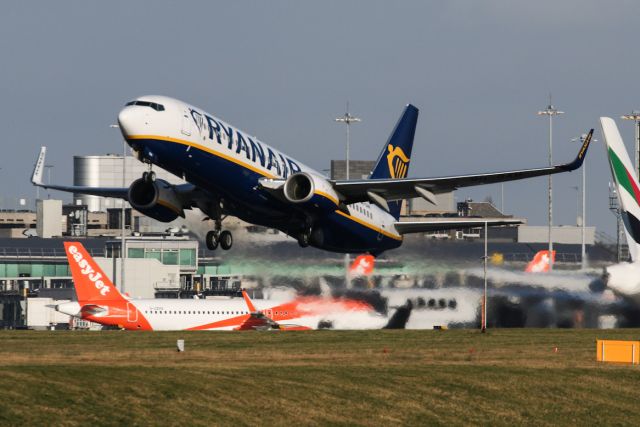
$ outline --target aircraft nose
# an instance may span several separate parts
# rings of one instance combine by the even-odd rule
[[[141,125],[144,125],[144,115],[134,106],[129,106],[122,109],[118,115],[118,123],[121,131],[124,137],[126,138],[139,132]]]

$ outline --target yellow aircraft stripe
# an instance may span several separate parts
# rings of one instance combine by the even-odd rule
[[[162,206],[167,208],[175,213],[180,216],[184,216],[184,214],[183,212],[172,205],[162,200],[158,200],[157,203]]]
[[[333,202],[337,207],[339,205],[339,201],[335,198],[327,193],[316,190],[314,193],[318,195],[326,198]]]
[[[343,212],[337,209],[335,212],[366,227],[378,232],[386,236],[396,240],[402,240],[401,236],[390,233],[372,224],[368,223],[361,219],[350,215]]]

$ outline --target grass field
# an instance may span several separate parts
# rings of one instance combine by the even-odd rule
[[[636,366],[606,365],[595,363],[595,338],[639,339],[640,330],[491,330],[486,334],[465,330],[435,331],[318,331],[275,333],[233,332],[149,333],[140,332],[0,331],[0,425],[89,425],[173,424],[190,425],[272,425],[491,424],[503,425],[640,424],[640,368]],[[180,337],[186,340],[186,353],[176,353],[175,344]]]

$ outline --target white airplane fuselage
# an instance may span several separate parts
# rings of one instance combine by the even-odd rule
[[[242,298],[219,300],[193,299],[133,299],[126,301],[106,301],[89,304],[82,307],[77,301],[56,305],[56,311],[105,325],[118,327],[131,330],[173,331],[178,330],[232,330],[240,328],[245,325],[251,314]],[[357,301],[310,297],[304,297],[286,301],[264,300],[254,300],[255,308],[284,327],[293,325],[306,329],[316,329],[321,322],[326,322],[339,329],[382,328],[388,320],[385,316],[379,315],[369,305]]]

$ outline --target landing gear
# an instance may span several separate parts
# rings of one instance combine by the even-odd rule
[[[220,245],[221,246],[223,250],[229,250],[231,247],[233,243],[233,239],[232,234],[227,230],[225,230],[221,232],[221,233],[218,240]]]
[[[299,246],[304,248],[309,246],[311,238],[312,230],[313,230],[311,226],[307,226],[305,230],[299,233],[297,238]]]
[[[207,232],[205,240],[207,248],[207,249],[212,250],[213,250],[217,249],[218,245],[218,237],[216,231],[211,231]]]
[[[151,171],[147,172],[143,172],[142,177],[142,179],[146,182],[151,183],[155,182],[156,179],[156,175],[154,171]]]
[[[228,250],[232,247],[233,243],[233,237],[230,231],[226,230],[222,230],[222,219],[219,211],[217,217],[215,220],[215,226],[214,230],[209,231],[206,235],[205,240],[206,245],[209,250],[215,250],[219,246],[224,250]]]
[[[233,237],[230,231],[226,230],[220,232],[219,230],[213,230],[208,232],[205,239],[206,245],[209,250],[215,250],[219,246],[224,250],[228,250],[232,247],[233,243]]]
[[[299,246],[304,248],[309,246],[310,240],[310,233],[306,232],[303,232],[299,234],[297,239],[298,241]]]

